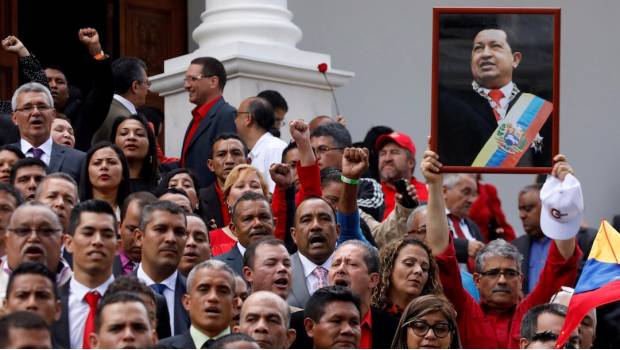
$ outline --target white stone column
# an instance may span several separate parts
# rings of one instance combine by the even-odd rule
[[[193,38],[200,48],[191,53],[164,61],[164,73],[149,78],[153,83],[151,89],[165,98],[165,117],[166,155],[179,156],[184,133],[191,118],[190,110],[196,106],[189,103],[187,95],[183,88],[184,73],[193,58],[204,56],[216,57],[224,64],[228,77],[228,81],[224,90],[224,98],[236,108],[243,99],[266,89],[278,90],[287,101],[289,106],[287,120],[300,117],[308,120],[317,115],[334,115],[330,89],[323,76],[317,69],[317,64],[326,63],[330,66],[327,74],[330,84],[335,88],[344,85],[354,74],[350,72],[332,69],[330,56],[326,54],[304,51],[295,47],[302,37],[302,31],[291,21],[293,16],[287,8],[287,0],[206,0],[206,10],[201,16],[202,23],[193,31]],[[288,129],[282,127],[283,139],[288,140]]]

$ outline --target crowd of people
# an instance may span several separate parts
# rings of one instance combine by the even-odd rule
[[[412,176],[418,164],[416,144],[406,133],[383,125],[371,128],[362,142],[354,143],[342,117],[316,116],[284,122],[288,109],[284,91],[267,90],[245,98],[236,109],[223,99],[227,76],[223,64],[213,57],[194,58],[184,74],[184,86],[194,107],[183,139],[166,139],[167,143],[182,142],[180,158],[167,157],[157,143],[162,114],[144,105],[150,85],[144,61],[133,57],[111,58],[102,51],[96,29],[81,28],[78,38],[92,57],[89,74],[94,78],[88,95],[76,95],[61,67],[43,67],[14,35],[2,40],[2,48],[19,56],[21,68],[30,81],[16,88],[11,101],[2,103],[2,112],[9,113],[18,130],[2,130],[4,143],[0,148],[0,342],[0,348],[365,348],[530,348],[553,347],[562,327],[575,282],[596,233],[591,228],[556,225],[555,230],[576,231],[568,239],[551,239],[540,218],[552,208],[562,211],[561,204],[540,200],[541,182],[523,188],[518,199],[523,236],[506,221],[496,188],[473,174],[442,174],[442,159],[430,149],[424,150],[419,166],[423,179]],[[571,336],[567,348],[606,347],[616,338],[596,333],[597,323],[613,324],[614,313],[602,318],[593,309]],[[565,156],[557,154],[549,177],[561,182],[575,176]],[[280,128],[289,128],[291,141],[281,139]]]

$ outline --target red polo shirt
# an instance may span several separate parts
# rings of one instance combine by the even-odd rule
[[[214,104],[222,98],[221,95],[216,98],[200,106],[193,109],[191,113],[193,118],[191,124],[189,131],[187,132],[185,140],[183,146],[181,160],[181,166],[185,168],[185,156],[188,147],[201,122],[206,116]]]
[[[365,315],[361,322],[361,330],[360,349],[372,349],[372,321],[371,310],[370,307],[368,311]]]

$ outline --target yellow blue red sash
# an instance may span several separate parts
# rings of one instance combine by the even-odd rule
[[[500,121],[497,127],[477,156],[472,164],[475,167],[514,167],[525,153],[553,110],[553,104],[541,98],[529,93],[522,93],[507,114],[505,118]]]

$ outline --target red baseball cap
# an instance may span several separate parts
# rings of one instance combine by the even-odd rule
[[[415,156],[416,150],[415,145],[410,137],[402,132],[394,131],[394,132],[380,136],[375,143],[375,147],[378,152],[387,142],[393,142],[397,144],[401,147],[406,149],[411,152],[412,156]]]

